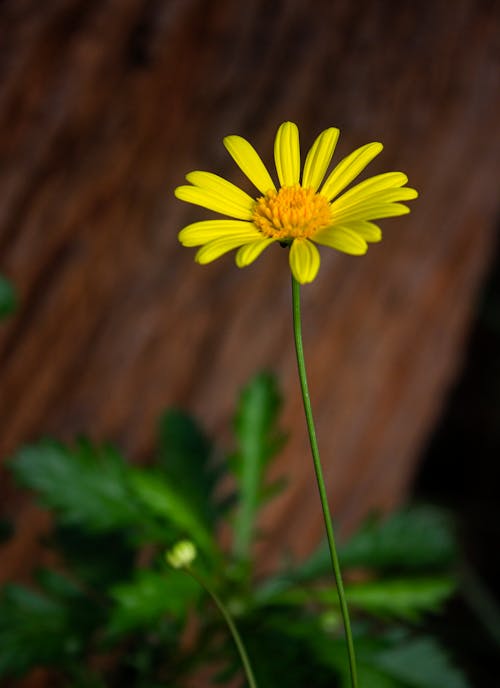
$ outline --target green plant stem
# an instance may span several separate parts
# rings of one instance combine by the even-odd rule
[[[338,597],[344,625],[349,661],[352,688],[358,688],[356,661],[349,614],[334,537],[332,522],[323,475],[315,429],[307,380],[302,337],[300,298],[300,285],[292,274],[292,289],[293,323],[295,344],[299,377],[309,438],[325,525],[329,547],[332,566],[337,588]]]
[[[246,677],[250,688],[258,688],[247,653],[241,637],[229,612],[219,597],[195,571],[190,566],[185,569],[206,591],[210,596],[219,610],[227,624],[231,633],[238,650],[243,666]]]

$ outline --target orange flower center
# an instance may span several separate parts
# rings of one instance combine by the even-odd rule
[[[280,188],[278,192],[271,190],[256,200],[252,217],[253,222],[264,235],[281,240],[312,237],[318,230],[326,227],[331,224],[331,215],[329,203],[326,198],[317,193],[311,188],[304,188],[297,184],[293,186]]]

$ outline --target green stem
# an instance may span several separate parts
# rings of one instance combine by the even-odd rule
[[[190,566],[185,569],[206,591],[211,597],[217,607],[225,620],[228,626],[238,650],[243,666],[246,677],[250,688],[258,688],[247,653],[241,637],[229,612],[219,597],[195,571]]]
[[[307,379],[303,347],[300,302],[300,285],[292,275],[293,326],[298,369],[305,414],[316,477],[323,513],[331,559],[344,626],[349,660],[352,688],[357,688],[358,684],[355,653],[349,614],[335,542],[332,523],[321,464],[312,411]]]

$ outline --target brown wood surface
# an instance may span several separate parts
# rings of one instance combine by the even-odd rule
[[[385,240],[359,259],[324,250],[319,278],[303,290],[305,341],[313,400],[332,508],[345,531],[371,508],[389,508],[404,499],[418,458],[460,364],[471,314],[495,245],[498,139],[494,139],[498,108],[497,13],[493,2],[470,0],[409,2],[329,0],[307,1],[97,0],[4,0],[0,5],[0,269],[18,285],[21,302],[18,314],[0,327],[0,454],[6,458],[20,445],[48,433],[67,440],[80,433],[115,442],[134,460],[145,460],[153,444],[156,419],[164,408],[175,403],[197,414],[226,444],[230,444],[230,415],[238,388],[259,368],[276,370],[286,398],[284,422],[291,439],[275,470],[289,479],[289,490],[266,513],[262,560],[268,562],[288,546],[299,553],[309,550],[320,534],[320,514],[302,414],[291,336],[290,289],[285,250],[270,248],[253,266],[239,271],[229,256],[203,268],[193,263],[193,251],[180,247],[175,235],[188,220],[210,216],[176,201],[171,193],[190,169],[209,169],[242,181],[221,143],[222,136],[236,132],[252,140],[270,165],[274,131],[285,118],[299,123],[304,149],[323,127],[340,126],[342,134],[336,158],[371,140],[383,140],[386,149],[369,171],[404,170],[421,193],[410,216],[382,222]],[[28,497],[19,493],[3,473],[0,494],[2,512],[18,519],[18,538],[0,552],[0,578],[24,577],[36,555],[37,529],[47,525]]]

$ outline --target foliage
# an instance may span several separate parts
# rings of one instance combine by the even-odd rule
[[[0,320],[1,320],[12,314],[16,310],[17,304],[17,296],[13,284],[0,273]]]
[[[6,585],[0,597],[0,678],[10,679],[22,676],[35,666],[53,667],[66,686],[91,688],[186,686],[202,665],[213,667],[213,680],[222,685],[240,672],[233,642],[209,597],[192,578],[167,566],[163,553],[177,541],[187,538],[196,543],[199,554],[194,566],[205,575],[232,612],[248,648],[260,688],[347,687],[346,660],[338,602],[324,544],[303,563],[287,561],[279,571],[263,580],[256,579],[251,563],[260,508],[282,485],[269,483],[269,467],[284,441],[279,425],[280,398],[274,377],[262,373],[247,384],[240,397],[234,419],[235,447],[227,454],[215,446],[194,419],[177,410],[168,411],[160,420],[158,449],[148,468],[129,465],[116,450],[81,441],[70,447],[47,439],[19,451],[8,464],[19,484],[30,490],[53,515],[54,528],[45,545],[56,553],[57,568],[35,572],[32,586]],[[425,618],[438,612],[454,590],[453,568],[457,553],[452,527],[447,517],[437,509],[423,506],[406,509],[385,519],[372,517],[341,549],[348,599],[353,613],[361,686],[376,688],[465,688],[467,682],[438,642],[425,631]],[[221,549],[216,532],[223,521],[233,527],[229,553]],[[224,500],[222,486],[227,490],[226,466],[234,478],[235,494]]]
[[[250,559],[250,549],[253,538],[258,510],[268,497],[278,492],[281,482],[266,486],[266,468],[283,444],[283,435],[277,428],[276,424],[281,404],[276,382],[271,375],[263,373],[253,379],[243,390],[241,394],[234,422],[235,432],[237,440],[237,448],[230,460],[230,468],[236,477],[239,492],[234,521],[234,551],[236,556],[244,561]]]

